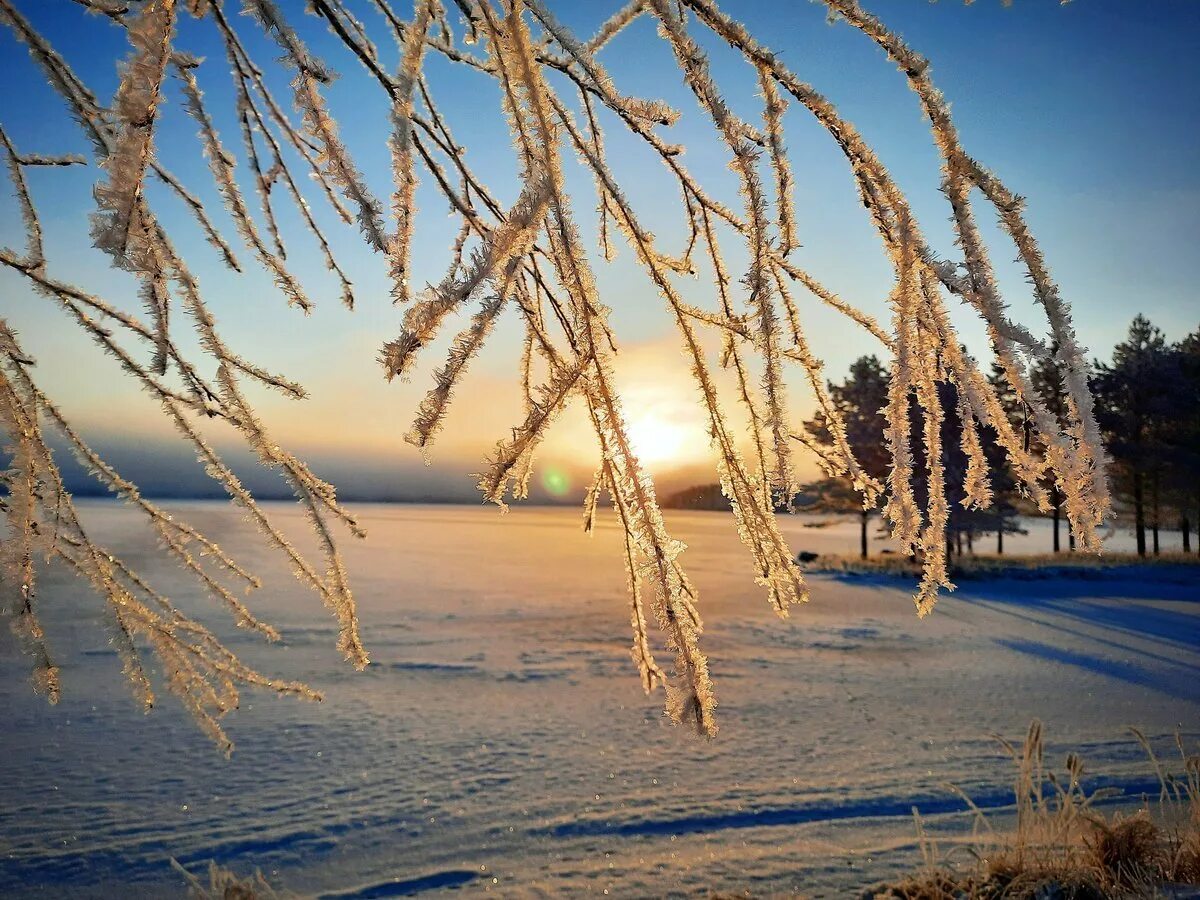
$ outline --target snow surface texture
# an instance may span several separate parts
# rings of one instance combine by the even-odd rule
[[[1033,715],[1046,721],[1052,766],[1077,749],[1101,783],[1158,794],[1148,766],[1122,726],[1141,725],[1166,752],[1174,728],[1200,738],[1200,589],[1193,583],[1145,578],[965,583],[922,622],[913,613],[910,585],[894,580],[811,576],[813,601],[779,622],[756,589],[728,515],[668,511],[668,522],[691,547],[684,556],[700,593],[723,728],[716,741],[703,741],[664,721],[659,697],[644,697],[628,651],[628,613],[618,531],[606,515],[591,540],[581,533],[576,509],[516,509],[502,520],[491,510],[455,507],[362,507],[370,538],[347,551],[372,666],[356,674],[335,651],[336,623],[250,538],[251,528],[221,504],[187,504],[187,516],[268,575],[250,606],[282,631],[285,646],[270,647],[234,628],[155,550],[134,512],[97,501],[80,507],[96,538],[175,590],[180,606],[211,624],[248,663],[326,691],[323,705],[257,694],[226,722],[238,749],[226,762],[171,699],[145,717],[128,694],[115,653],[102,638],[101,605],[84,584],[55,569],[44,584],[46,630],[62,666],[63,702],[53,709],[31,693],[10,636],[0,638],[0,896],[182,896],[169,856],[193,868],[212,858],[245,874],[259,866],[276,885],[307,895],[368,898],[447,890],[539,896],[605,891],[624,897],[726,890],[836,896],[918,863],[910,810],[915,804],[938,825],[970,826],[944,782],[954,782],[987,807],[1010,802],[1010,768],[988,731],[1019,740]],[[858,524],[851,518],[813,529],[814,517],[782,518],[793,551],[854,552]],[[1013,552],[1043,551],[1050,543],[1042,522],[1007,543]]]

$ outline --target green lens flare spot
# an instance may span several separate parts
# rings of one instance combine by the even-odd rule
[[[541,481],[544,488],[548,493],[555,497],[562,497],[567,493],[570,488],[570,483],[568,477],[562,470],[553,467],[549,467],[544,470]]]

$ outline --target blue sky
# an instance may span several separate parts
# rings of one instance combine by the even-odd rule
[[[865,4],[932,60],[935,80],[951,102],[966,148],[1028,199],[1029,220],[1074,311],[1082,342],[1103,358],[1137,312],[1145,313],[1174,339],[1197,327],[1200,223],[1200,2],[1109,0],[977,2],[874,0]],[[152,199],[199,277],[229,344],[255,360],[303,382],[313,397],[301,405],[264,395],[261,410],[280,438],[362,496],[469,496],[478,460],[519,416],[515,379],[519,329],[506,319],[463,388],[465,412],[452,419],[431,470],[402,439],[445,342],[431,349],[410,385],[384,384],[374,356],[401,316],[389,301],[385,266],[310,193],[314,209],[358,289],[359,309],[345,312],[312,243],[289,212],[282,221],[292,263],[318,307],[310,318],[291,310],[261,272],[239,276],[224,270],[178,204],[155,189]],[[745,1],[723,4],[856,124],[909,194],[926,236],[945,256],[955,257],[935,153],[915,97],[875,44],[843,23],[829,25],[821,4]],[[193,485],[189,453],[171,442],[154,406],[47,303],[6,271],[0,274],[0,308],[38,358],[43,385],[102,447],[159,484]],[[837,148],[803,110],[794,107],[786,119],[802,247],[794,258],[850,301],[881,315],[892,276]],[[732,206],[737,202],[724,154],[648,20],[642,19],[601,54],[626,93],[666,100],[685,114],[665,138],[686,145],[688,168]],[[681,360],[660,300],[625,252],[597,275],[628,363],[621,374],[629,388],[672,415]],[[135,284],[89,246],[86,225],[97,168],[31,172],[31,183],[47,225],[50,272],[136,311]],[[379,197],[391,192],[384,95],[296,0],[286,0],[311,47],[344,76],[327,93],[345,141]],[[494,86],[471,71],[435,59],[428,69],[436,98],[469,151],[469,161],[504,202],[517,196],[516,169]],[[0,120],[20,148],[35,153],[86,152],[82,135],[10,34],[2,33],[0,55],[5,85]],[[66,0],[17,0],[102,99],[112,96],[126,43],[121,31]],[[677,197],[660,164],[605,115],[610,155],[628,193],[665,248],[678,248],[684,236]],[[160,156],[228,227],[176,88],[172,85],[157,141]],[[210,26],[184,19],[177,46],[207,57],[198,75],[229,150],[240,151],[223,54]],[[418,197],[417,281],[439,280],[456,226],[425,180]],[[810,340],[835,379],[858,354],[875,351],[870,339],[823,310],[804,308]],[[759,116],[753,73],[712,40],[704,40],[728,102],[748,120]],[[1039,330],[1042,325],[1008,247],[988,224],[995,260],[1015,316]],[[591,451],[568,416],[561,441],[547,443],[546,465],[574,475],[591,467]],[[617,4],[557,1],[550,6],[580,34],[589,33]],[[289,100],[286,75],[270,62],[276,54],[240,16],[236,25],[254,48],[281,100]],[[374,30],[387,65],[395,65],[395,49],[365,0],[350,0],[349,6]],[[19,245],[22,231],[8,191],[0,199],[0,244]],[[982,327],[960,309],[954,317],[972,351],[985,356]],[[569,175],[581,219],[595,206],[589,180],[578,170]],[[703,280],[685,288],[696,303],[712,304]],[[810,403],[793,378],[797,419]]]

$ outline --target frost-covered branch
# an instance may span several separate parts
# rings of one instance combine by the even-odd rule
[[[1048,483],[1060,492],[1081,548],[1095,551],[1108,497],[1084,351],[1075,336],[1069,310],[1024,217],[1023,200],[965,150],[925,60],[854,0],[824,0],[832,12],[882,48],[907,78],[932,129],[960,259],[942,259],[927,243],[912,206],[874,149],[834,106],[712,0],[631,0],[587,36],[572,33],[552,0],[414,0],[409,16],[387,0],[371,0],[368,23],[345,0],[238,0],[237,4],[281,50],[298,124],[293,124],[226,0],[192,0],[182,6],[223,45],[232,81],[232,119],[206,105],[203,69],[187,53],[179,0],[75,0],[123,30],[131,47],[113,103],[105,105],[10,0],[0,0],[0,21],[25,47],[93,148],[88,158],[23,151],[0,129],[0,143],[25,235],[23,249],[0,249],[0,265],[15,273],[147,391],[214,479],[340,623],[339,647],[357,667],[368,662],[333,525],[362,532],[329,485],[277,442],[249,398],[255,383],[302,400],[302,386],[258,365],[229,345],[146,180],[152,172],[184,206],[230,269],[241,271],[232,249],[200,200],[156,156],[171,110],[163,105],[164,75],[173,65],[216,192],[257,267],[272,276],[292,305],[308,310],[311,296],[291,270],[282,227],[289,204],[353,308],[353,284],[306,198],[309,186],[383,258],[393,300],[405,302],[398,333],[379,353],[386,377],[408,379],[452,316],[465,316],[405,438],[426,455],[468,382],[470,365],[507,316],[519,320],[521,418],[493,450],[477,480],[483,499],[499,505],[526,497],[537,450],[568,404],[582,405],[602,456],[584,502],[585,529],[593,529],[606,490],[622,537],[635,661],[644,689],[665,685],[669,713],[709,736],[717,731],[713,689],[700,645],[699,600],[633,443],[615,373],[620,345],[578,222],[595,211],[602,259],[611,260],[622,239],[675,325],[737,531],[771,607],[781,615],[808,597],[804,581],[774,514],[797,490],[793,450],[809,447],[824,471],[849,476],[868,509],[881,501],[893,538],[925,563],[915,602],[925,616],[949,583],[946,562],[948,451],[962,452],[962,503],[982,509],[993,500],[983,429],[1003,448],[1015,479],[1034,502],[1048,505]],[[232,589],[257,580],[203,534],[165,514],[94,450],[32,378],[32,363],[6,325],[0,329],[0,416],[11,464],[2,476],[9,535],[0,557],[16,592],[5,602],[43,690],[57,697],[59,675],[38,620],[35,558],[46,554],[83,575],[102,595],[133,691],[149,703],[154,689],[139,654],[157,653],[169,686],[223,747],[219,716],[251,685],[311,697],[306,687],[273,682],[245,667],[126,563],[97,547],[80,527],[40,429],[54,430],[96,479],[142,512],[168,554],[242,625],[275,637]],[[800,236],[786,126],[795,116],[811,116],[839,150],[894,275],[885,323],[829,289],[799,262]],[[80,162],[98,166],[94,243],[140,280],[141,313],[63,281],[55,272],[26,172]],[[819,348],[804,328],[814,302],[855,322],[891,355],[884,440],[891,461],[885,478],[866,474],[826,382]],[[737,210],[727,207],[666,136],[681,110],[627,92],[610,46],[642,15],[654,19],[663,47],[726,152],[740,196]],[[346,146],[327,87],[336,76],[304,37],[308,11],[390,112],[391,196],[386,211]],[[451,126],[453,110],[437,84],[447,60],[499,97],[518,166],[516,189],[489,186]],[[230,425],[263,464],[287,478],[316,540],[316,559],[295,548],[212,447],[201,428],[211,418]],[[660,165],[682,207],[673,247],[656,238],[610,162],[606,122],[624,131]],[[981,196],[1015,246],[1049,326],[1045,339],[1009,316],[972,203]],[[449,208],[454,236],[439,281],[420,293],[413,288],[418,185]],[[979,314],[1008,387],[1030,411],[1031,442],[1009,419],[997,389],[962,346],[949,311],[958,299]],[[756,74],[761,112],[752,123],[737,117],[703,49],[714,41],[734,50]],[[792,430],[792,373],[811,395],[831,440],[819,447]],[[1051,358],[1064,373],[1065,415],[1052,415],[1031,384],[1029,363]],[[573,198],[568,187],[568,158],[589,177],[596,199]],[[215,122],[237,121],[243,159],[222,143]],[[380,60],[379,25],[400,51],[395,70]],[[942,422],[955,415],[963,424],[957,448],[943,447]],[[706,278],[709,301],[685,299],[684,278]],[[713,366],[731,372],[734,418]],[[657,643],[675,657],[670,678],[656,662]]]

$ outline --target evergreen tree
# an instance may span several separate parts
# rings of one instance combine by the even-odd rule
[[[1005,534],[1023,534],[1027,532],[1020,525],[1017,503],[1020,493],[1018,482],[1006,453],[997,441],[995,430],[989,426],[981,429],[984,451],[991,469],[992,507],[988,510],[997,538],[997,555],[1003,555]],[[1028,418],[1027,410],[1005,378],[1002,367],[997,363],[993,363],[989,381],[1009,419],[1019,431],[1023,428]]]
[[[1172,348],[1175,366],[1174,375],[1178,377],[1177,388],[1171,391],[1169,398],[1171,402],[1166,429],[1168,453],[1165,491],[1168,503],[1177,515],[1184,553],[1190,552],[1192,527],[1200,516],[1200,329],[1196,329]]]
[[[1151,526],[1154,552],[1159,551],[1158,532],[1162,499],[1162,489],[1167,460],[1169,424],[1172,417],[1173,391],[1166,390],[1178,368],[1177,357],[1169,349],[1162,332],[1140,313],[1131,323],[1126,340],[1115,347],[1111,364],[1097,363],[1093,387],[1096,398],[1097,417],[1113,462],[1112,471],[1116,497],[1132,507],[1138,554],[1145,557],[1147,550],[1147,524]]]
[[[942,413],[940,436],[942,463],[944,470],[944,491],[947,504],[946,545],[948,557],[974,552],[974,537],[995,531],[996,521],[993,509],[965,505],[966,495],[965,483],[968,467],[968,457],[962,448],[963,422],[959,412],[958,390],[952,382],[937,382],[937,391]],[[910,411],[915,476],[913,493],[919,505],[925,507],[929,500],[927,456],[925,446],[917,440],[924,430],[924,413],[912,399]]]
[[[1049,412],[1060,425],[1068,420],[1068,412],[1063,367],[1056,357],[1057,347],[1052,345],[1050,357],[1038,360],[1031,368],[1031,381]],[[1052,544],[1054,553],[1061,552],[1061,529],[1063,496],[1054,476],[1047,476],[1045,484],[1052,508]],[[1070,549],[1074,549],[1073,535]]]
[[[848,378],[840,385],[828,382],[828,391],[834,407],[843,419],[848,441],[864,472],[882,483],[886,482],[890,458],[885,439],[886,419],[884,413],[888,398],[889,373],[874,355],[861,357],[852,363]],[[856,508],[860,516],[860,553],[863,559],[868,556],[868,527],[872,511],[856,501],[848,476],[840,476],[820,491],[826,505],[836,504],[839,509]],[[805,430],[813,443],[832,448],[834,440],[824,415],[819,412],[814,418],[804,423]]]

